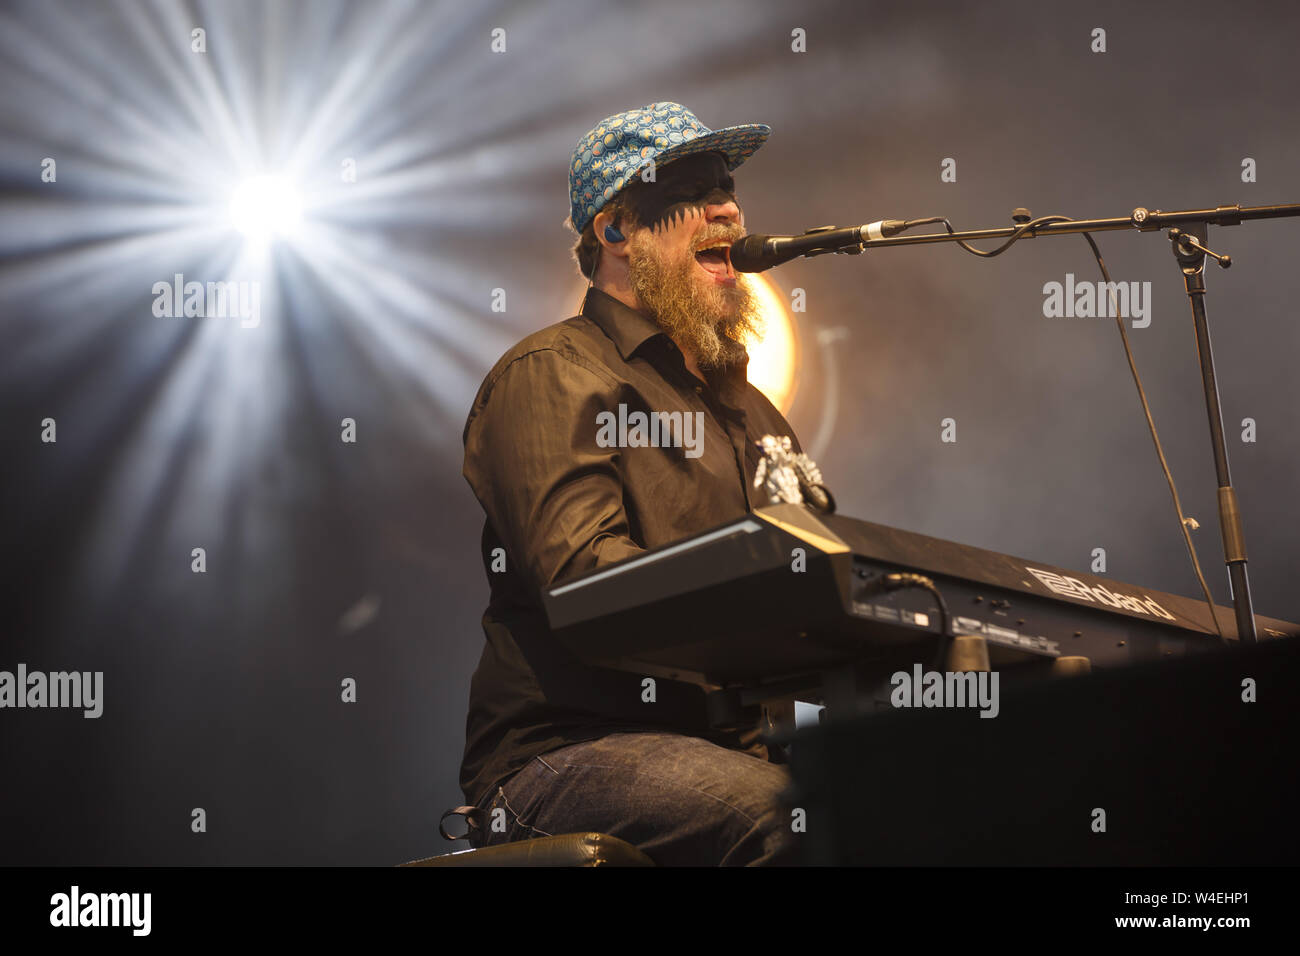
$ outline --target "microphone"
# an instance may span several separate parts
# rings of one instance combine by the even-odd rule
[[[817,227],[797,236],[773,236],[757,234],[748,235],[732,244],[729,256],[733,267],[738,272],[760,272],[800,256],[808,256],[836,252],[856,253],[862,251],[861,246],[866,240],[889,237],[902,232],[907,226],[906,221],[890,219],[854,227],[840,228],[832,226]]]

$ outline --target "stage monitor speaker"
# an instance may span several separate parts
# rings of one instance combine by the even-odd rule
[[[789,756],[793,780],[790,805],[804,809],[806,862],[827,865],[1292,865],[1300,863],[1300,790],[1297,786],[1297,759],[1300,754],[1300,639],[1285,638],[1152,664],[1051,679],[1000,694],[997,717],[980,717],[978,708],[896,708],[794,732]]]

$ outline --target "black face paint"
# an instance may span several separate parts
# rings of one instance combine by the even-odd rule
[[[657,172],[656,182],[635,182],[627,191],[627,200],[638,222],[652,229],[665,228],[683,220],[693,211],[702,211],[706,205],[735,202],[734,182],[721,155],[711,152],[688,157],[669,164]]]

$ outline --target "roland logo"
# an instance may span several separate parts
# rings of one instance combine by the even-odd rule
[[[1091,586],[1076,578],[1065,576],[1049,571],[1026,567],[1026,569],[1051,591],[1062,596],[1101,604],[1111,607],[1159,617],[1173,622],[1176,618],[1150,597],[1141,598],[1116,593],[1102,586]]]

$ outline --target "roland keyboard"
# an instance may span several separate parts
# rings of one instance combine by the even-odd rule
[[[905,570],[929,577],[946,600],[954,633],[984,635],[995,667],[1067,656],[1086,656],[1097,669],[1190,654],[1222,646],[1205,602],[842,516],[817,514],[802,505],[784,504],[763,508],[701,534],[550,586],[543,591],[544,608],[557,639],[586,663],[627,669],[641,664],[701,676],[716,684],[749,683],[832,669],[851,663],[914,660],[936,646],[940,630],[937,601],[927,590],[905,590],[867,596],[866,583],[883,574]],[[1300,635],[1300,625],[1256,615],[1259,640]],[[1233,609],[1219,606],[1216,613],[1226,641],[1237,640]]]

